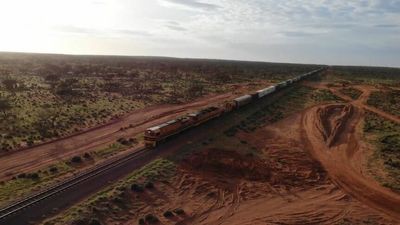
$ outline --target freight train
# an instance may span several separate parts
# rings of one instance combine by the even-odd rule
[[[310,76],[319,73],[326,68],[322,68],[295,77],[295,78],[290,79],[257,91],[253,93],[239,97],[220,105],[216,106],[211,106],[164,123],[147,129],[144,134],[145,146],[152,148],[157,146],[157,144],[163,141],[172,136],[180,133],[190,128],[197,126],[210,120],[214,118],[218,117],[231,111],[242,107],[254,101],[265,97],[294,83],[304,79]]]

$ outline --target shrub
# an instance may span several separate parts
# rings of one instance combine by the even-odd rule
[[[134,183],[136,184],[132,184],[131,186],[131,190],[135,192],[143,192],[144,190],[142,186],[138,184]]]
[[[132,143],[130,141],[124,138],[119,138],[118,141],[120,144],[125,145],[129,145]]]
[[[148,182],[145,184],[145,188],[149,189],[153,189],[154,188],[154,184],[152,182]]]
[[[178,208],[174,210],[174,214],[175,213],[179,215],[181,215],[185,214],[184,210],[180,208]]]
[[[152,214],[148,214],[145,216],[145,220],[146,222],[152,224],[150,223],[155,223],[159,222],[159,219],[155,216]]]
[[[163,216],[167,218],[173,217],[174,215],[171,211],[167,211],[165,212],[164,212]]]
[[[88,153],[85,153],[83,157],[86,159],[90,159],[91,157],[92,156]]]
[[[145,224],[145,220],[142,218],[140,218],[138,222],[139,225],[144,225]]]
[[[21,178],[26,178],[26,174],[24,173],[20,173],[22,174],[17,175],[17,178],[23,179]]]
[[[89,225],[101,225],[100,221],[97,219],[91,219],[89,223]]]
[[[35,180],[38,179],[39,179],[39,174],[37,173],[30,173],[32,174],[28,174],[28,177]]]
[[[81,163],[82,161],[81,157],[79,156],[74,156],[71,160],[71,162],[76,163]]]
[[[58,168],[56,167],[52,167],[48,170],[52,173],[54,173],[58,172]]]

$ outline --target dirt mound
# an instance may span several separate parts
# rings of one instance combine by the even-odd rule
[[[352,105],[348,104],[332,104],[334,105],[329,105],[325,107],[321,107],[317,109],[318,122],[316,125],[328,147],[333,146],[337,140],[338,137],[342,132],[349,118],[353,113],[353,109]]]
[[[205,173],[211,173],[215,176],[225,176],[239,178],[243,178],[249,180],[266,181],[270,179],[270,173],[271,169],[268,163],[252,155],[242,155],[235,151],[231,151],[222,149],[217,149],[214,148],[210,149],[206,149],[203,151],[193,154],[184,160],[183,165],[182,163],[183,168],[192,170],[196,172]]]

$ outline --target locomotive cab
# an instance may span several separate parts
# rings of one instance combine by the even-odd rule
[[[154,147],[158,144],[157,143],[158,138],[160,135],[161,134],[160,129],[157,125],[156,127],[153,127],[146,130],[145,132],[144,139],[146,148],[147,147],[153,148]]]

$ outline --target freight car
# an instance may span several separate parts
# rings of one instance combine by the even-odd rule
[[[272,93],[276,90],[276,86],[271,86],[269,87],[268,87],[264,89],[262,89],[256,92],[258,96],[258,98],[261,98]]]
[[[192,127],[197,126],[219,116],[223,114],[244,106],[250,103],[256,99],[259,99],[264,97],[291,84],[299,81],[307,77],[319,73],[326,68],[321,69],[315,70],[308,73],[303,74],[291,79],[281,82],[274,86],[270,86],[264,89],[259,90],[254,93],[236,98],[234,100],[228,101],[218,106],[213,106],[191,113],[187,115],[174,120],[169,121],[160,125],[149,128],[145,131],[144,138],[146,147],[154,147],[160,142],[167,139],[169,137],[177,134],[183,132],[183,131]]]
[[[253,100],[252,95],[246,95],[239,97],[235,99],[234,100],[236,107],[237,108],[239,108],[250,103]]]
[[[278,83],[276,86],[276,87],[278,90],[283,88],[287,86],[287,81],[285,81]]]

